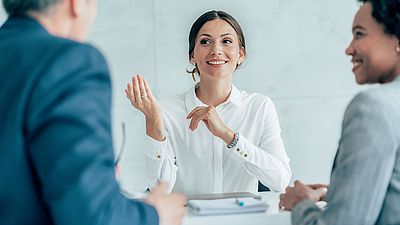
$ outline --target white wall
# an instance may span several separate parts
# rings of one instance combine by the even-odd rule
[[[6,14],[3,7],[2,6],[2,2],[0,2],[0,7],[1,5],[0,10],[0,24],[3,24],[6,19]]]
[[[118,152],[121,141],[121,122],[127,123],[128,139],[126,153],[122,161],[123,170],[122,183],[125,188],[131,191],[144,189],[144,117],[131,107],[123,91],[132,74],[140,73],[146,77],[157,97],[163,98],[183,92],[193,85],[190,76],[185,73],[185,68],[191,68],[187,59],[188,37],[190,26],[199,15],[211,9],[224,10],[233,15],[242,25],[246,38],[248,55],[244,66],[235,73],[235,84],[241,89],[270,96],[276,105],[281,124],[283,137],[291,162],[293,173],[293,180],[300,179],[306,182],[328,182],[332,163],[340,134],[341,122],[345,107],[353,95],[361,90],[355,84],[351,70],[350,58],[345,56],[344,51],[351,38],[351,23],[358,7],[356,1],[340,0],[305,0],[301,1],[289,0],[218,1],[210,0],[197,1],[193,0],[117,0],[99,0],[99,15],[90,38],[91,42],[102,49],[109,62],[113,81],[113,125],[115,146]],[[5,14],[0,11],[0,23]]]

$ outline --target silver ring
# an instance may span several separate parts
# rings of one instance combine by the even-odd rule
[[[141,99],[143,99],[148,96],[146,95],[141,95]]]
[[[283,206],[280,207],[281,210],[285,210],[285,207]]]

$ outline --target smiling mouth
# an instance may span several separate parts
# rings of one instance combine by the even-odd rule
[[[207,64],[212,65],[222,65],[227,63],[227,61],[219,60],[217,61],[207,61]]]
[[[353,65],[353,72],[356,68],[360,67],[363,62],[362,60],[354,60],[352,61]]]

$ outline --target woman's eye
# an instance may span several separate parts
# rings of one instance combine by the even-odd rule
[[[210,44],[210,40],[206,39],[202,39],[201,41],[200,39],[200,44],[205,45]]]
[[[232,40],[228,39],[224,39],[223,42],[225,44],[231,44],[232,42]]]
[[[359,31],[355,31],[354,33],[354,37],[357,39],[361,38],[364,34],[363,32]]]

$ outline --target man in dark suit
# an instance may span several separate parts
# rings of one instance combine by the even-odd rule
[[[95,17],[96,7],[96,0],[2,0],[9,17],[0,29],[0,117],[2,121],[0,132],[0,224],[66,224],[70,225],[93,224],[180,224],[185,211],[184,206],[186,200],[179,194],[165,195],[166,184],[161,185],[142,202],[126,200],[121,194],[114,175],[110,117],[111,97],[109,71],[106,63],[100,52],[91,46],[80,43],[84,40]]]

